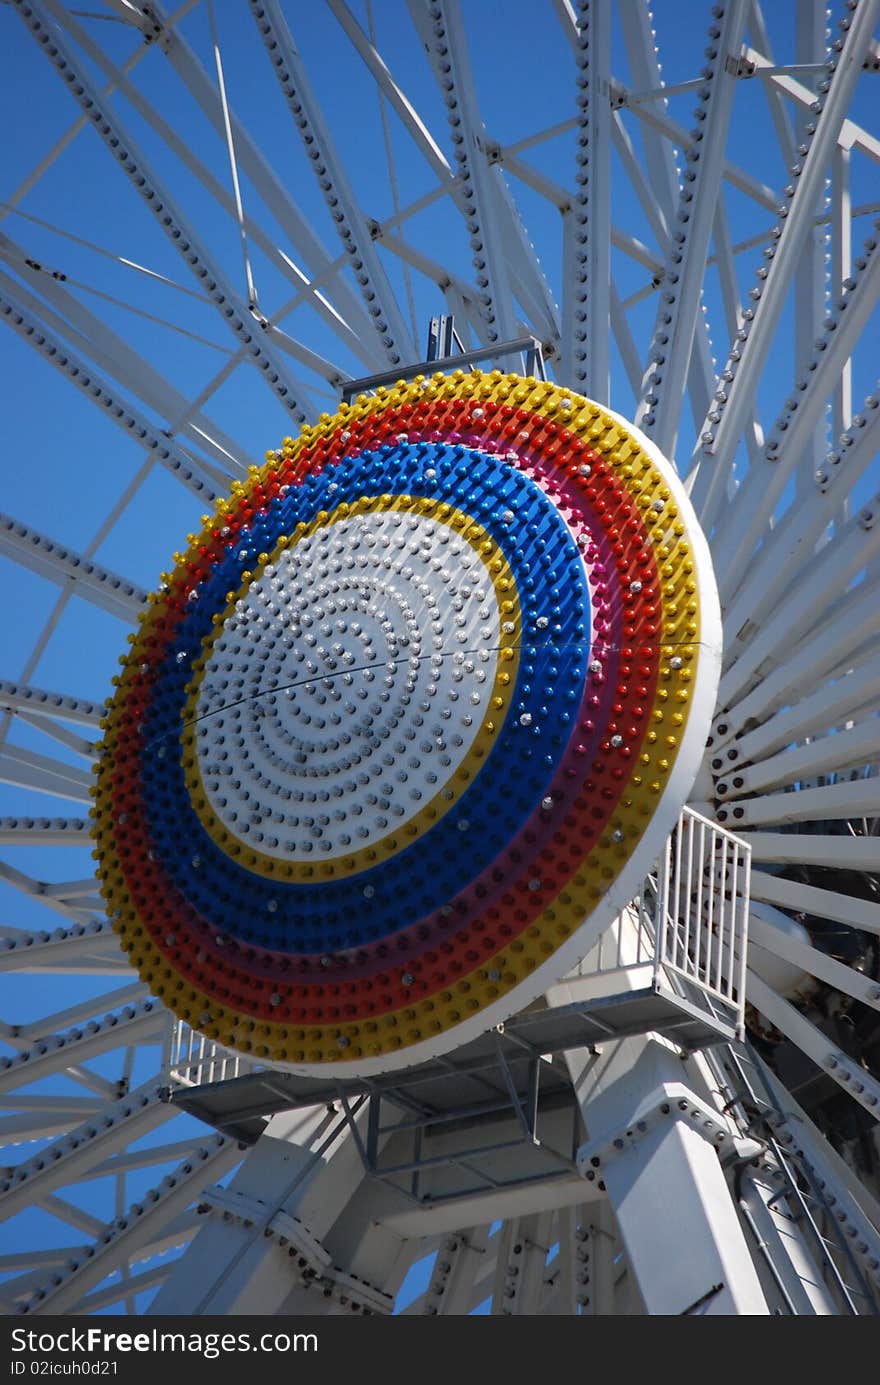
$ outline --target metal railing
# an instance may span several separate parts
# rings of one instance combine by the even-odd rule
[[[609,928],[586,959],[575,969],[578,976],[610,980],[611,974],[639,975],[656,989],[687,1003],[693,1009],[722,1021],[726,1032],[741,1039],[744,1033],[745,975],[749,897],[750,847],[738,837],[685,806],[656,864],[618,926]],[[172,1021],[164,1066],[170,1086],[192,1086],[218,1082],[259,1070],[266,1066],[225,1048],[191,1029],[185,1022]]]
[[[686,806],[676,827],[667,840],[657,869],[655,980],[662,974],[676,976],[737,1015],[737,1038],[744,1036],[745,978],[749,906],[751,848],[746,842]]]
[[[168,1031],[163,1069],[169,1086],[196,1086],[228,1080],[256,1070],[260,1065],[244,1056],[226,1048],[194,1030],[182,1020],[173,1018]]]
[[[729,1037],[742,1038],[744,1031],[746,954],[749,905],[750,848],[743,840],[685,806],[654,868],[646,875],[638,894],[574,972],[597,995],[652,985],[654,989],[687,1002],[688,1006],[718,1021]]]

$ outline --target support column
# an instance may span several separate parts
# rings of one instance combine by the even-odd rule
[[[615,1314],[615,1252],[616,1240],[614,1220],[609,1203],[605,1201],[583,1209],[590,1214],[583,1224],[583,1241],[578,1237],[579,1245],[583,1247],[582,1278],[579,1284],[579,1300],[584,1314],[604,1316]]]
[[[765,1315],[768,1310],[718,1154],[732,1147],[733,1131],[717,1107],[698,1058],[683,1058],[677,1048],[663,1036],[651,1033],[569,1052],[566,1057],[588,1138],[577,1154],[578,1167],[590,1186],[606,1193],[631,1277],[648,1314],[685,1313]],[[637,988],[641,981],[638,920],[625,910],[579,969],[602,985],[603,960],[615,967],[615,983],[620,991]],[[588,1242],[597,1277],[587,1312],[614,1312],[614,1277],[599,1223],[595,1223]],[[574,996],[564,981],[549,993],[550,1003],[563,1003]]]
[[[551,1213],[542,1213],[508,1221],[501,1230],[491,1313],[495,1315],[520,1315],[531,1316],[537,1314],[543,1290],[547,1258],[550,1249],[549,1236],[553,1218]]]
[[[567,1056],[589,1138],[577,1159],[586,1178],[605,1188],[628,1263],[648,1314],[766,1315],[768,1311],[718,1155],[718,1146],[726,1140],[723,1119],[699,1091],[698,1077],[665,1040],[652,1035],[608,1043],[598,1056],[581,1050]]]
[[[403,1239],[377,1227],[380,1246],[358,1218],[347,1218],[344,1244],[333,1245],[340,1218],[355,1198],[364,1179],[363,1168],[346,1119],[333,1109],[323,1106],[276,1115],[228,1188],[209,1189],[204,1196],[211,1217],[169,1277],[149,1311],[155,1314],[243,1314],[389,1312],[393,1302],[382,1286],[385,1275],[393,1275],[402,1259]],[[382,1271],[379,1281],[363,1273],[367,1267]]]

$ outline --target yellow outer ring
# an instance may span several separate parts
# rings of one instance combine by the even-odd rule
[[[699,600],[693,555],[686,530],[660,471],[636,440],[599,406],[553,384],[500,373],[459,372],[418,378],[355,400],[283,444],[263,468],[251,467],[248,483],[233,482],[231,499],[219,501],[201,536],[192,536],[188,555],[175,555],[184,575],[187,557],[209,540],[212,528],[238,508],[242,496],[285,464],[295,463],[305,445],[333,435],[350,421],[423,400],[459,399],[479,405],[488,400],[529,409],[533,417],[555,419],[599,453],[624,484],[634,502],[645,512],[644,523],[661,579],[661,663],[651,731],[605,832],[563,890],[518,938],[505,946],[448,989],[372,1020],[304,1026],[263,1021],[223,1005],[180,979],[145,934],[116,865],[105,864],[116,857],[112,825],[98,808],[99,874],[108,910],[118,912],[114,925],[131,960],[159,997],[167,996],[176,1014],[219,1042],[259,1058],[294,1064],[351,1061],[396,1052],[447,1030],[512,990],[543,962],[579,927],[633,854],[666,784],[690,712],[689,689],[700,648]],[[124,683],[142,659],[136,636],[119,682]],[[110,701],[105,742],[111,747],[116,729],[116,702]],[[664,510],[653,519],[647,514],[656,498],[664,501]],[[678,670],[668,663],[673,653],[683,660]],[[623,831],[624,841],[614,842],[613,831]]]

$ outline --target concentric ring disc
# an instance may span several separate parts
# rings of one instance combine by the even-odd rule
[[[410,1064],[456,1047],[527,1005],[582,958],[649,869],[691,788],[703,752],[718,683],[721,621],[707,549],[679,481],[652,444],[618,416],[554,385],[504,375],[455,372],[364,396],[282,446],[218,507],[151,601],[108,705],[94,813],[101,888],[124,947],[146,983],[185,1021],[228,1046],[294,1071],[366,1074]]]

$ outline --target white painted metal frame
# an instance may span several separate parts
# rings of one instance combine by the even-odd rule
[[[869,1010],[878,1008],[872,980],[788,932],[781,919],[798,911],[880,937],[877,904],[832,884],[840,871],[876,872],[880,801],[876,695],[880,625],[877,591],[878,393],[865,393],[865,347],[875,328],[878,292],[876,202],[857,205],[860,170],[880,164],[878,133],[853,118],[853,93],[876,72],[877,0],[839,0],[827,36],[824,4],[795,6],[789,37],[774,5],[727,3],[707,18],[712,74],[678,70],[666,86],[652,27],[664,28],[641,0],[620,10],[621,53],[608,39],[608,0],[557,1],[551,11],[571,92],[571,118],[512,141],[495,137],[490,75],[469,43],[466,7],[412,0],[412,18],[430,50],[423,81],[437,81],[450,130],[430,129],[416,73],[394,74],[379,31],[371,42],[345,0],[328,0],[374,96],[378,89],[437,182],[383,220],[355,199],[348,176],[349,150],[334,138],[331,106],[299,59],[329,198],[337,198],[350,237],[337,257],[235,111],[236,85],[230,82],[229,130],[243,178],[242,223],[250,245],[291,288],[287,303],[248,305],[239,263],[220,263],[179,201],[173,174],[157,179],[131,142],[126,102],[184,174],[237,221],[224,138],[213,162],[168,123],[142,74],[150,64],[181,84],[218,131],[225,115],[208,49],[178,27],[198,6],[191,0],[174,10],[107,0],[112,24],[92,26],[56,0],[15,0],[15,7],[80,104],[73,122],[0,208],[0,219],[28,211],[30,195],[77,146],[78,130],[93,122],[149,206],[198,279],[194,294],[126,255],[64,233],[56,258],[30,253],[31,236],[52,234],[45,217],[1,241],[3,321],[144,449],[147,458],[89,544],[48,537],[40,524],[11,520],[0,532],[0,555],[61,592],[26,669],[0,668],[0,769],[4,790],[0,878],[26,911],[37,901],[60,917],[56,931],[0,920],[0,970],[105,977],[110,990],[7,1030],[0,1130],[10,1140],[61,1141],[117,1102],[142,1042],[160,1059],[162,1026],[135,991],[88,874],[87,767],[101,707],[82,698],[40,691],[39,656],[64,631],[71,592],[123,622],[136,620],[144,589],[96,555],[157,462],[204,503],[246,467],[255,439],[242,446],[208,412],[216,392],[254,363],[286,415],[311,419],[345,380],[391,359],[373,323],[382,319],[404,364],[419,354],[391,285],[390,255],[443,295],[469,346],[534,332],[556,377],[603,398],[610,326],[627,382],[611,368],[610,402],[631,396],[661,445],[685,455],[696,427],[689,482],[720,573],[727,650],[721,697],[695,799],[701,812],[742,832],[754,857],[752,935],[762,948]],[[510,1240],[523,1222],[560,1247],[557,1268],[533,1274],[521,1303],[532,1311],[645,1310],[616,1232],[572,1192],[572,1209],[505,1205],[513,1221],[502,1237],[477,1218],[448,1253],[450,1298],[428,1287],[420,1309],[458,1312],[505,1284]],[[15,1251],[2,1258],[4,1302],[75,1312],[127,1304],[164,1279],[158,1249],[187,1242],[200,1218],[189,1205],[162,1197],[155,1218],[134,1220],[99,1265],[115,1267],[108,1279],[62,1269],[69,1250]],[[139,287],[147,273],[178,302],[177,338],[200,347],[186,315],[198,300],[228,305],[236,338],[214,376],[189,393],[140,351],[135,314],[129,341],[93,269],[110,263]],[[750,971],[749,1002],[844,1089],[867,1116],[876,1117],[876,1081],[791,1002]],[[131,1116],[120,1121],[118,1144],[61,1150],[41,1203],[62,1231],[100,1240],[99,1220],[76,1211],[63,1189],[112,1165],[116,1173],[112,1222],[125,1215]],[[419,216],[444,201],[458,208],[475,280],[421,245]],[[748,169],[743,115],[765,102],[780,156],[773,187]],[[509,179],[546,203],[559,222],[558,247],[531,246]],[[790,390],[766,406],[760,392],[768,361],[791,345]],[[24,867],[20,846],[80,847],[72,868]],[[813,1126],[809,1152],[842,1196],[844,1174]],[[80,1096],[31,1094],[23,1074],[72,1079]],[[571,137],[570,176],[551,176],[540,152]],[[298,309],[314,313],[335,344],[326,354],[309,344]],[[134,47],[124,63],[111,56],[101,32],[128,26]],[[368,265],[375,313],[346,276],[354,255]],[[154,1146],[157,1171],[185,1153],[170,1121],[167,1140]],[[581,1252],[602,1267],[593,1296],[583,1293]],[[821,885],[784,878],[781,871],[820,870]],[[547,281],[554,252],[562,255],[562,293]],[[54,78],[34,44],[35,82]],[[653,335],[639,314],[656,293]],[[191,1205],[202,1178],[195,1167],[184,1188]],[[693,209],[682,242],[676,238],[681,209]],[[285,12],[272,0],[271,10],[276,38]],[[697,140],[684,112],[695,101]],[[225,1146],[223,1172],[241,1155]],[[738,230],[748,207],[754,232]],[[868,1244],[869,1215],[855,1237]],[[115,1054],[120,1079],[105,1076]]]

